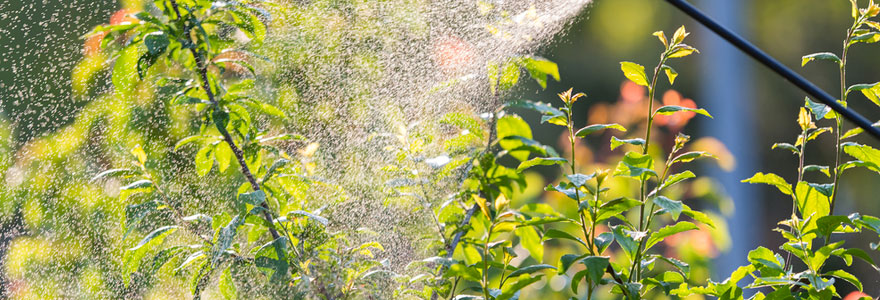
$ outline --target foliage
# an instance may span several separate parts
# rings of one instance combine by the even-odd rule
[[[519,299],[523,289],[553,273],[564,274],[574,269],[570,288],[574,294],[583,286],[589,300],[601,286],[611,286],[611,292],[632,300],[646,297],[653,289],[669,295],[673,288],[687,287],[689,265],[675,258],[651,253],[653,248],[669,237],[682,232],[700,229],[695,223],[679,219],[682,215],[711,227],[715,224],[709,216],[671,198],[670,187],[696,175],[679,167],[695,159],[714,156],[702,151],[685,151],[690,137],[682,134],[677,136],[659,172],[655,170],[654,157],[648,152],[652,139],[649,128],[644,137],[623,140],[611,136],[611,149],[635,147],[640,150],[626,152],[614,169],[601,169],[585,174],[578,171],[576,140],[607,131],[627,132],[621,124],[595,124],[576,130],[572,106],[587,95],[569,90],[559,94],[563,106],[558,108],[549,104],[529,101],[514,101],[502,105],[485,121],[490,128],[488,143],[472,160],[460,192],[434,210],[442,244],[436,256],[418,263],[426,273],[412,280],[424,281],[431,289],[407,289],[401,292],[425,299]],[[669,105],[654,109],[654,95],[659,74],[665,72],[671,85],[678,73],[666,64],[668,60],[696,53],[696,49],[682,42],[688,34],[682,26],[670,40],[661,32],[656,33],[663,43],[664,50],[650,82],[641,66],[630,62],[621,63],[624,75],[635,83],[648,87],[647,129],[656,118],[679,114],[696,113],[710,116],[705,110],[677,105]],[[566,165],[568,173],[560,183],[546,186],[547,191],[561,194],[577,208],[572,215],[544,203],[530,203],[515,207],[511,201],[529,185],[523,173],[534,166]],[[541,122],[564,127],[571,156],[565,159],[555,150],[534,140],[529,126],[520,116],[504,112],[503,108],[532,110],[541,114]],[[545,243],[573,243],[578,246],[577,252],[560,255],[558,263],[545,264]],[[486,136],[481,126],[464,124],[481,124],[480,120],[472,118],[454,124],[480,137]],[[634,198],[629,195],[614,198],[608,195],[628,194],[631,190],[615,181],[635,180],[639,185]],[[490,66],[488,80],[498,80]],[[631,212],[639,214],[631,219],[626,216]],[[517,167],[508,167],[511,161],[519,163]],[[610,187],[618,187],[620,191],[611,191]]]
[[[739,268],[722,282],[710,282],[707,286],[690,290],[679,289],[674,292],[682,296],[696,293],[716,296],[720,299],[743,299],[744,289],[765,289],[754,294],[750,299],[822,299],[843,298],[838,292],[839,282],[847,282],[861,292],[864,288],[862,281],[833,260],[840,260],[848,267],[852,265],[854,256],[880,272],[877,265],[866,250],[848,245],[847,241],[839,236],[863,232],[880,233],[876,217],[854,213],[847,216],[834,214],[842,177],[846,170],[859,167],[878,172],[875,162],[880,158],[880,152],[870,146],[844,141],[861,133],[861,129],[856,128],[843,133],[844,128],[841,117],[826,106],[806,99],[796,119],[801,132],[794,143],[777,143],[772,147],[791,151],[798,159],[796,182],[789,182],[779,175],[759,173],[743,182],[772,185],[792,200],[791,218],[780,221],[774,230],[783,236],[785,243],[779,247],[780,253],[761,246],[748,254],[749,264]],[[829,52],[811,54],[803,57],[803,65],[815,60],[828,60],[838,65],[840,80],[840,103],[846,107],[849,93],[860,90],[871,102],[877,103],[877,84],[858,84],[846,88],[847,55],[850,47],[858,43],[875,43],[880,36],[878,23],[870,20],[880,14],[880,7],[872,1],[864,8],[860,8],[857,1],[851,0],[853,23],[847,32],[841,57]],[[831,166],[805,165],[807,146],[825,132],[835,132],[835,158]],[[807,181],[806,177],[818,172],[833,180],[829,183]],[[833,127],[817,127],[816,123],[829,118],[837,124]],[[736,284],[750,276],[751,282],[743,288]],[[853,160],[843,161],[842,153],[852,156]],[[875,243],[871,243],[871,250],[876,250]]]
[[[174,269],[175,273],[190,272],[190,288],[195,298],[200,298],[209,283],[218,276],[218,289],[224,298],[252,297],[238,291],[242,285],[255,285],[254,279],[261,279],[264,288],[249,292],[255,295],[301,298],[311,294],[324,299],[335,299],[370,292],[363,289],[371,275],[376,275],[384,264],[373,259],[373,252],[383,247],[374,241],[352,246],[343,234],[330,231],[327,219],[314,212],[304,211],[298,199],[304,187],[323,183],[309,178],[309,158],[316,148],[292,155],[277,146],[278,142],[305,139],[295,134],[271,134],[261,129],[259,120],[251,114],[262,114],[286,118],[281,110],[253,96],[254,79],[234,75],[238,71],[244,70],[253,74],[255,70],[248,60],[247,47],[262,44],[267,29],[262,20],[270,18],[266,1],[234,2],[157,0],[155,4],[162,13],[158,16],[143,12],[133,15],[140,22],[97,27],[93,33],[104,36],[102,46],[119,49],[112,77],[117,94],[123,97],[135,94],[135,85],[159,65],[168,68],[158,75],[162,82],[177,89],[168,104],[188,106],[198,112],[200,133],[178,141],[174,149],[193,144],[199,145],[194,160],[195,170],[199,177],[207,176],[214,168],[222,175],[230,166],[238,166],[246,182],[238,186],[235,198],[218,194],[231,209],[211,215],[187,213],[149,167],[148,154],[139,145],[131,151],[134,167],[108,170],[97,175],[93,180],[109,177],[122,177],[128,183],[120,190],[120,200],[128,203],[125,212],[124,240],[135,227],[157,227],[123,254],[123,274],[127,295],[135,295],[150,283],[155,273],[178,257],[185,257]],[[158,226],[163,222],[152,222],[145,226],[138,226],[143,219],[154,215],[165,215],[170,225]],[[190,236],[176,243],[164,243],[167,238],[179,231],[186,231]],[[246,34],[246,42],[237,41],[230,32],[230,28]],[[145,193],[147,201],[130,203],[132,196]]]

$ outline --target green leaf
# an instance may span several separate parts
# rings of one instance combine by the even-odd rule
[[[222,296],[226,299],[232,300],[237,298],[237,291],[231,276],[231,265],[222,272],[219,283],[219,289]]]
[[[462,277],[463,279],[475,282],[479,282],[481,279],[481,274],[476,268],[470,267],[460,262],[453,264],[448,268],[444,277],[449,278]]]
[[[546,158],[538,157],[520,163],[516,170],[519,174],[520,173],[529,168],[540,165],[546,165],[544,166],[555,165],[560,165],[568,162],[566,159],[558,157],[550,157]]]
[[[764,247],[759,247],[749,252],[748,257],[749,262],[757,267],[762,268],[768,268],[775,273],[772,274],[780,274],[784,271],[783,266],[785,265],[784,261],[781,256],[768,249]],[[771,274],[765,274],[764,275],[762,271],[762,275],[767,276]]]
[[[501,290],[502,292],[494,300],[505,300],[518,299],[518,292],[527,286],[539,281],[542,279],[543,275],[540,275],[533,277],[527,274],[523,274],[518,277],[516,277],[516,281],[504,285]]]
[[[694,178],[696,177],[694,173],[688,170],[680,173],[674,174],[668,177],[660,186],[657,190],[659,191],[687,179]]]
[[[170,42],[168,36],[165,32],[161,31],[154,31],[143,36],[143,41],[148,53],[154,55],[158,55],[164,53]]]
[[[123,48],[114,64],[113,70],[111,78],[114,86],[117,93],[124,97],[128,97],[134,93],[134,88],[138,81],[138,75],[136,71],[137,65],[141,54],[136,44]]]
[[[795,146],[788,143],[776,143],[770,148],[773,150],[778,148],[788,150],[792,152],[796,155],[800,153],[800,150]]]
[[[808,63],[814,60],[826,60],[835,62],[839,65],[841,64],[841,60],[836,54],[828,52],[824,52],[820,53],[816,53],[807,55],[802,57],[802,67]]]
[[[549,123],[561,126],[567,126],[566,114],[551,105],[542,102],[522,101],[513,101],[506,104],[507,107],[516,107],[528,109],[536,111],[542,114],[542,118],[541,123]]]
[[[612,136],[610,144],[611,150],[613,150],[625,144],[628,144],[638,146],[643,146],[645,143],[644,139],[639,138],[627,139],[622,140],[617,138],[616,136]]]
[[[632,238],[629,234],[627,234],[628,231],[624,225],[617,225],[612,227],[612,232],[614,238],[624,251],[624,252],[630,260],[634,259],[636,249],[639,245],[637,241]]]
[[[859,291],[863,291],[863,286],[859,279],[855,276],[843,270],[837,270],[825,273],[825,276],[833,276],[844,280],[854,285]]]
[[[515,271],[509,274],[508,277],[512,277],[511,278],[519,276],[523,274],[529,274],[537,272],[543,270],[551,269],[555,270],[558,269],[554,266],[549,265],[545,264],[537,264],[519,268]]]
[[[803,227],[803,232],[810,232],[816,228],[815,222],[818,219],[829,214],[830,210],[830,201],[828,195],[830,191],[826,191],[818,189],[819,185],[812,185],[806,182],[799,182],[796,187],[795,194],[797,202],[797,207],[802,216],[808,217],[811,216],[810,221]]]
[[[565,254],[560,257],[559,266],[557,269],[559,275],[563,274],[568,271],[569,268],[578,260],[583,258],[587,256],[587,254],[580,255],[572,254]]]
[[[844,133],[841,137],[842,140],[845,139],[849,138],[854,137],[860,134],[864,131],[862,128],[858,127],[851,129]]]
[[[583,240],[568,233],[567,232],[555,229],[549,229],[544,235],[544,240],[551,239],[566,239],[574,241],[579,243],[584,246],[588,246]]]
[[[196,155],[194,162],[196,167],[196,171],[199,177],[204,177],[212,169],[214,162],[214,150],[215,146],[209,144],[201,148]]]
[[[566,175],[566,178],[576,187],[581,187],[586,186],[587,182],[592,179],[596,176],[596,172],[589,175],[581,174],[577,173],[579,174],[576,174]]]
[[[691,46],[684,44],[678,44],[678,45],[674,47],[672,51],[669,55],[668,58],[676,58],[685,57],[690,55],[694,53],[699,53],[699,51],[695,48]]]
[[[669,81],[670,85],[673,85],[676,77],[678,76],[678,74],[673,68],[669,66],[664,64],[661,68],[665,73]]]
[[[654,164],[653,158],[649,155],[629,151],[619,163],[614,173],[615,176],[625,176],[646,179],[647,177],[652,175],[656,177],[657,173],[653,170]]]
[[[866,43],[875,43],[879,41],[880,41],[880,33],[874,32],[870,32],[868,33],[862,34],[852,38],[850,42],[850,45],[861,42]]]
[[[295,210],[288,212],[287,217],[290,221],[298,217],[306,217],[319,223],[325,226],[327,226],[329,222],[329,220],[316,214],[301,210]]]
[[[510,61],[505,64],[503,69],[500,75],[499,82],[499,89],[504,90],[510,89],[518,83],[520,72],[519,66],[513,61]]]
[[[177,142],[174,147],[174,151],[176,151],[181,147],[192,142],[199,141],[203,139],[205,139],[200,135],[193,135],[195,136],[190,136],[182,139]]]
[[[742,182],[756,184],[758,183],[772,185],[778,188],[780,192],[788,195],[792,195],[792,190],[791,185],[787,183],[784,179],[779,176],[775,174],[771,173],[763,174],[765,173],[758,172],[753,177],[740,181]]]
[[[127,205],[125,209],[124,232],[122,239],[124,241],[127,237],[133,230],[136,226],[141,221],[148,215],[159,210],[158,209],[160,204],[155,201],[150,200],[140,204],[134,205]]]
[[[251,43],[258,47],[262,44],[266,34],[266,27],[258,17],[252,12],[237,10],[230,10],[234,17],[236,22],[235,25],[251,39]]]
[[[870,84],[857,84],[852,86],[847,89],[847,94],[853,91],[859,91],[876,105],[880,106],[880,82],[876,83]]]
[[[163,226],[153,231],[146,236],[134,247],[125,250],[123,257],[123,265],[124,271],[123,275],[127,282],[131,274],[137,271],[145,254],[162,244],[165,238],[172,233],[177,230],[178,226]]]
[[[602,253],[610,246],[614,239],[614,237],[613,233],[609,232],[605,232],[601,234],[600,234],[594,238],[594,244],[598,250],[597,254],[598,253],[601,254]]]
[[[818,232],[823,236],[829,236],[837,229],[844,224],[854,227],[856,227],[849,218],[845,216],[833,215],[829,215],[827,216],[823,216],[817,219],[816,223]]]
[[[657,232],[651,235],[647,241],[645,249],[649,249],[653,246],[661,241],[667,237],[681,232],[700,229],[694,224],[686,221],[682,221],[672,225],[666,226],[657,230]]]
[[[683,163],[690,162],[696,159],[705,157],[714,158],[718,159],[712,154],[707,152],[701,151],[694,151],[690,152],[684,153],[677,156],[673,159],[672,163],[679,163],[679,162]]]
[[[831,175],[829,171],[829,167],[827,166],[812,165],[808,165],[804,167],[804,171],[807,172],[820,172],[826,175],[827,177],[831,177]]]
[[[826,118],[833,118],[835,114],[828,114],[832,112],[832,110],[829,106],[819,103],[814,102],[806,96],[805,100],[805,104],[811,111],[817,121]]]
[[[589,256],[580,261],[586,268],[587,272],[587,276],[594,284],[599,283],[604,274],[606,269],[610,263],[610,257],[600,256]]]
[[[880,151],[869,146],[848,142],[842,144],[844,152],[857,159],[865,163],[866,166],[871,170],[880,173]]]
[[[232,244],[238,229],[243,223],[244,219],[237,215],[228,222],[226,226],[219,228],[219,230],[216,234],[214,244],[211,250],[211,265],[214,267],[218,266],[221,259],[226,251]]]
[[[217,162],[219,172],[223,172],[230,166],[232,158],[234,155],[230,147],[225,142],[217,144],[214,150],[214,155]]]
[[[622,198],[618,198],[608,202],[604,203],[600,206],[599,211],[596,218],[596,222],[600,222],[604,220],[619,214],[632,208],[640,205],[642,203],[640,201],[629,198],[624,197]]]
[[[621,62],[621,68],[626,78],[635,83],[644,86],[649,86],[645,72],[645,68],[642,66],[635,63],[629,62]]]
[[[139,171],[128,169],[111,169],[102,172],[96,175],[90,179],[90,182],[94,182],[106,177],[128,177],[136,175],[140,173]]]
[[[119,199],[122,201],[126,201],[129,196],[140,193],[144,193],[152,191],[153,187],[153,182],[144,178],[143,180],[139,180],[120,188]]]
[[[539,236],[536,228],[530,226],[526,227],[520,227],[515,230],[515,235],[519,237],[521,245],[527,250],[528,250],[532,258],[533,258],[539,263],[543,262],[544,249],[541,237]]]
[[[712,219],[706,214],[699,211],[693,210],[687,205],[683,204],[683,208],[682,213],[694,220],[707,225],[714,229],[716,228]]]
[[[679,112],[686,111],[690,112],[694,112],[708,117],[713,118],[705,109],[698,109],[679,106],[673,105],[668,105],[658,108],[654,114],[669,115]]]
[[[266,196],[265,192],[261,190],[251,192],[239,194],[239,199],[241,202],[249,204],[254,206],[258,206],[262,204],[266,200]]]
[[[497,136],[499,140],[499,145],[504,149],[510,151],[509,154],[520,161],[526,161],[530,155],[529,151],[511,151],[514,149],[524,146],[523,141],[515,139],[509,139],[509,137],[518,136],[528,139],[533,139],[532,131],[529,125],[520,117],[516,115],[505,115],[497,120]]]
[[[589,135],[602,130],[609,129],[615,129],[624,132],[628,131],[624,127],[618,124],[593,124],[595,125],[590,125],[581,129],[577,131],[575,135],[578,137],[584,138]]]
[[[541,57],[527,57],[522,59],[523,66],[529,73],[532,78],[544,89],[546,89],[547,83],[547,76],[550,76],[557,81],[560,81],[560,77],[557,64]]]
[[[653,198],[653,202],[665,210],[666,213],[670,213],[673,219],[677,221],[679,217],[683,210],[683,206],[682,201],[672,200],[664,196],[658,196]]]
[[[280,237],[264,245],[257,250],[255,255],[254,262],[256,267],[269,278],[271,282],[283,282],[288,275],[289,264],[287,260],[287,253],[288,239],[285,237]]]

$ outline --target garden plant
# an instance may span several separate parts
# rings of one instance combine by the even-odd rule
[[[325,178],[321,168],[358,168],[381,160],[347,153],[322,154],[323,147],[358,147],[362,145],[326,145],[306,133],[290,132],[291,127],[320,127],[346,116],[360,121],[374,117],[358,109],[357,99],[345,104],[353,108],[321,121],[323,104],[297,103],[294,109],[275,95],[310,89],[320,94],[335,78],[282,85],[305,77],[263,54],[302,46],[267,40],[275,15],[284,15],[305,23],[317,17],[287,6],[311,4],[248,0],[153,0],[141,11],[124,11],[84,36],[91,48],[74,74],[74,89],[81,95],[99,94],[70,127],[32,143],[14,165],[19,172],[33,171],[7,190],[43,200],[18,209],[32,231],[41,232],[65,222],[76,224],[53,234],[76,237],[95,246],[80,250],[69,249],[53,258],[39,249],[61,245],[25,237],[11,247],[5,267],[34,284],[69,288],[66,278],[92,298],[295,299],[531,299],[559,278],[565,287],[554,292],[567,299],[674,299],[705,296],[721,299],[838,299],[842,281],[864,292],[868,284],[847,269],[856,260],[880,271],[872,257],[880,241],[865,249],[850,245],[848,238],[866,232],[880,233],[880,219],[858,213],[834,215],[845,171],[860,167],[880,174],[880,150],[850,141],[863,130],[846,128],[846,121],[828,107],[806,99],[794,123],[802,132],[793,143],[777,143],[771,147],[793,153],[797,176],[789,181],[773,173],[758,173],[742,182],[772,185],[792,200],[791,216],[774,228],[786,241],[776,249],[760,247],[748,253],[748,261],[724,280],[711,280],[711,256],[725,244],[726,228],[720,213],[728,201],[712,178],[697,176],[697,163],[728,164],[729,152],[713,138],[692,139],[684,126],[695,116],[711,123],[712,114],[670,88],[681,78],[672,65],[700,51],[685,42],[690,34],[683,25],[670,34],[655,32],[660,52],[649,68],[634,62],[620,62],[623,100],[612,107],[623,114],[590,124],[576,113],[579,106],[608,109],[574,87],[560,92],[553,103],[508,98],[525,77],[547,90],[550,79],[561,81],[556,63],[527,53],[490,58],[478,74],[452,79],[422,93],[428,96],[471,79],[485,82],[486,107],[467,107],[418,122],[405,123],[406,105],[385,107],[379,119],[392,125],[361,134],[392,158],[354,178]],[[880,107],[880,83],[846,86],[847,53],[852,45],[880,42],[880,5],[851,0],[853,23],[846,34],[840,56],[829,52],[803,56],[803,65],[819,60],[838,64],[842,106],[858,91]],[[403,211],[406,221],[425,226],[393,228],[391,239],[342,216],[355,209],[371,210],[372,216]],[[115,199],[90,204],[85,213],[62,220],[49,207],[110,189]],[[559,150],[538,141],[527,118],[563,131]],[[833,147],[836,159],[823,165],[806,163],[808,146]],[[31,273],[22,270],[60,260],[71,260],[75,270],[60,272],[50,267]],[[346,68],[374,63],[368,53],[343,53]],[[408,256],[386,255],[390,247],[379,240],[407,243]],[[509,21],[503,8],[480,2],[480,9]],[[549,185],[534,171],[558,170],[563,174]],[[382,208],[365,205],[359,192],[383,199]],[[184,287],[185,294],[162,294],[163,286]],[[321,36],[302,34],[297,41],[318,44]],[[76,257],[107,257],[105,264],[91,264]],[[359,37],[344,42],[378,43],[376,36]],[[51,188],[48,182],[66,177],[67,188]],[[345,4],[314,3],[323,12]],[[487,33],[506,37],[507,33],[489,25]],[[66,298],[46,292],[31,297]],[[87,163],[70,163],[72,156],[82,156]],[[818,143],[833,134],[833,146]],[[330,52],[338,45],[329,43],[319,50]],[[0,158],[0,168],[11,169],[13,165]],[[136,118],[152,125],[139,129]],[[688,244],[691,238],[710,245]],[[278,68],[271,76],[260,70]]]

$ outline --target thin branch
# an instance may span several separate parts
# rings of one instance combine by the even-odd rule
[[[247,179],[254,191],[260,191],[261,189],[259,184],[250,170],[245,160],[243,151],[236,145],[232,137],[226,129],[222,126],[214,124],[223,137],[224,142],[230,147],[240,166],[241,172]],[[189,48],[196,62],[197,73],[199,74],[203,88],[209,100],[215,109],[220,109],[219,103],[216,99],[211,88],[207,73],[207,69],[204,58],[194,46]],[[259,205],[265,209],[262,212],[263,218],[267,221],[269,230],[274,240],[281,237],[274,226],[273,218],[269,213],[271,210],[265,201]],[[170,0],[173,9],[179,21],[182,17],[176,0]]]

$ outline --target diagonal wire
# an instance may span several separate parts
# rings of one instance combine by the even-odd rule
[[[873,127],[872,122],[853,110],[843,106],[837,102],[837,99],[821,89],[814,84],[782,64],[778,61],[735,33],[729,30],[706,15],[691,4],[684,0],[666,0],[666,1],[691,17],[748,55],[790,82],[808,94],[813,98],[827,105],[836,112],[859,127],[870,134],[875,138],[880,139],[880,129]]]

